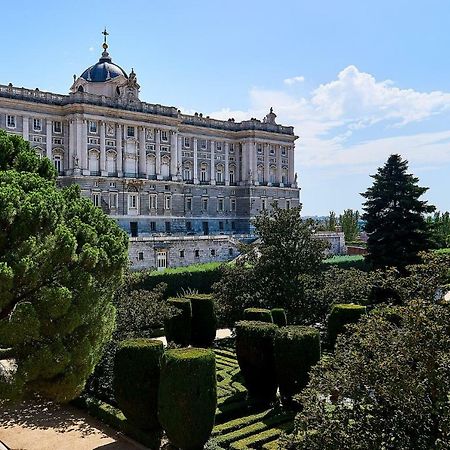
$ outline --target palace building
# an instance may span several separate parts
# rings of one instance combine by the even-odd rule
[[[292,127],[279,125],[272,109],[262,120],[254,119],[238,122],[231,118],[225,121],[206,117],[201,114],[187,115],[176,108],[143,102],[139,97],[139,86],[134,69],[129,73],[113,62],[108,50],[105,29],[102,55],[99,61],[74,78],[68,95],[58,94],[0,84],[0,127],[11,133],[20,134],[41,154],[51,159],[59,173],[58,183],[63,186],[75,183],[79,185],[83,196],[88,197],[112,217],[134,238],[149,238],[170,235],[172,242],[175,236],[218,235],[248,235],[252,233],[251,219],[262,210],[270,208],[274,202],[284,209],[299,205],[299,191],[294,173],[294,143],[297,138]]]

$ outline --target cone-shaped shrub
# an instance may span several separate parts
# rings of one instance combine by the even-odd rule
[[[115,397],[120,409],[129,421],[142,429],[159,429],[159,423],[157,417],[157,403],[160,374],[160,360],[163,353],[163,344],[160,340],[140,339],[131,339],[120,342],[115,356],[113,385]]]
[[[188,346],[190,342],[191,334],[192,309],[190,300],[179,298],[172,298],[167,300],[169,304],[178,310],[176,314],[165,321],[164,325],[165,333],[168,342],[172,342],[181,346]]]
[[[332,308],[331,312],[328,318],[328,339],[331,346],[334,347],[336,340],[337,335],[344,331],[345,325],[358,322],[358,321],[362,315],[366,314],[366,307],[361,305],[353,304],[335,304]]]
[[[271,314],[273,319],[273,323],[280,327],[283,327],[287,325],[287,318],[285,310],[282,308],[274,308],[271,310]]]
[[[257,308],[246,308],[244,311],[244,320],[249,321],[257,321],[264,322],[273,323],[272,315],[270,310],[269,309]]]
[[[279,386],[282,402],[285,406],[290,407],[294,406],[292,400],[293,396],[298,393],[305,387],[309,380],[309,371],[312,365],[319,361],[321,352],[319,331],[315,328],[303,326],[288,326],[277,329],[275,334],[274,343],[274,347],[275,361]]]
[[[217,320],[214,301],[211,295],[205,294],[197,294],[195,295],[187,295],[185,298],[191,301],[192,309],[191,344],[195,347],[211,347],[216,336],[217,324]]]
[[[206,349],[188,348],[186,349],[175,349],[166,351],[161,361],[161,380],[159,392],[158,413],[159,420],[171,444],[182,450],[194,450],[201,449],[208,440],[214,425],[215,413],[217,401],[215,356],[212,350]]]
[[[277,382],[274,359],[273,348],[273,339],[277,326],[271,323],[252,321],[241,321],[236,323],[236,352],[238,361],[250,399],[255,403],[263,405],[268,404],[276,398]]]

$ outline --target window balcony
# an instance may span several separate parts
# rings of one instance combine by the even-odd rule
[[[93,176],[100,176],[101,172],[99,171],[90,171],[90,175]]]

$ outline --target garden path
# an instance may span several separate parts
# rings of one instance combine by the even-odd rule
[[[218,339],[222,339],[231,337],[232,333],[230,329],[218,329],[216,333],[216,340]],[[163,337],[154,338],[161,341],[162,341],[165,347],[167,344],[167,342],[165,336],[161,336]]]

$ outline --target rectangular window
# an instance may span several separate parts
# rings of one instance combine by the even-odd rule
[[[259,144],[257,146],[257,152],[258,154],[262,154],[263,151],[262,146],[263,145]]]
[[[184,258],[185,254],[185,251],[184,250],[180,250],[179,254],[180,258]]]
[[[216,250],[215,249],[211,249],[210,252],[211,256],[215,257],[216,255]]]
[[[135,127],[131,126],[127,126],[127,137],[134,137],[135,135]]]
[[[116,188],[116,182],[110,182],[109,185],[110,188]]]
[[[161,130],[161,141],[166,142],[168,141],[168,132],[164,130]]]
[[[144,254],[143,252],[139,252],[138,255],[138,259],[139,261],[143,261],[144,259]]]
[[[156,222],[152,221],[150,223],[150,230],[151,232],[155,232],[156,230]]]
[[[16,128],[16,116],[11,115],[7,115],[7,127],[10,128]]]
[[[56,133],[61,133],[62,131],[62,123],[59,121],[54,121],[53,124],[53,132]]]
[[[157,252],[157,266],[158,270],[162,270],[166,268],[167,266],[167,252],[164,250],[160,250],[158,251]]]
[[[232,230],[235,230],[235,222],[233,221],[232,220],[231,225]]]
[[[262,210],[266,210],[267,208],[267,200],[265,199],[261,199],[261,208]]]
[[[185,148],[189,148],[190,146],[190,139],[188,137],[184,137],[184,146]]]
[[[285,156],[286,156],[286,148],[287,147],[283,146],[281,152],[282,155]]]
[[[62,138],[54,138],[53,141],[54,144],[58,144],[61,145],[62,143]]]
[[[236,211],[236,199],[232,198],[230,201],[230,209],[233,213],[234,212]]]
[[[270,155],[274,155],[275,154],[275,150],[273,145],[271,145],[270,148]]]
[[[194,251],[194,256],[197,258],[199,258],[200,254],[199,256],[199,250],[197,249],[195,250]]]
[[[233,248],[229,248],[229,255],[232,256],[233,256]]]
[[[216,144],[216,148],[219,152],[220,151],[222,150],[222,146],[221,142],[217,142]]]
[[[208,200],[207,198],[203,198],[202,201],[202,209],[203,211],[207,211],[208,209]]]
[[[207,148],[207,144],[206,140],[202,140],[201,139],[200,144],[201,149],[205,149]]]
[[[41,131],[42,129],[42,124],[41,119],[35,119],[37,118],[33,119],[33,130],[36,131]]]
[[[92,195],[92,199],[94,206],[95,206],[99,207],[101,203],[101,198],[100,193],[93,193]]]
[[[223,221],[219,221],[219,230],[222,231],[223,231],[224,227]]]
[[[130,222],[130,229],[131,237],[138,237],[138,223],[134,221],[132,222]]]
[[[190,231],[188,232],[192,231],[192,225],[191,221],[186,221],[186,231]]]
[[[133,194],[128,194],[128,205],[130,209],[137,209],[138,203],[138,194],[137,194],[131,193]]]
[[[291,205],[291,204],[290,200],[286,200],[286,209],[290,209]]]
[[[219,198],[218,201],[218,208],[217,208],[219,212],[223,212],[224,210],[224,200],[223,198]]]
[[[155,194],[151,194],[149,197],[149,208],[155,210],[157,209],[157,195]]]
[[[118,194],[116,193],[110,193],[109,196],[109,207],[112,209],[116,209],[118,204]]]
[[[165,197],[164,208],[166,210],[170,210],[171,208],[171,196],[166,195]]]
[[[89,121],[89,132],[92,133],[96,134],[97,132],[97,122],[95,121]]]
[[[191,197],[187,197],[186,200],[186,211],[192,211],[192,199]]]
[[[166,233],[170,233],[171,231],[171,222],[167,221],[165,223],[165,229]]]

